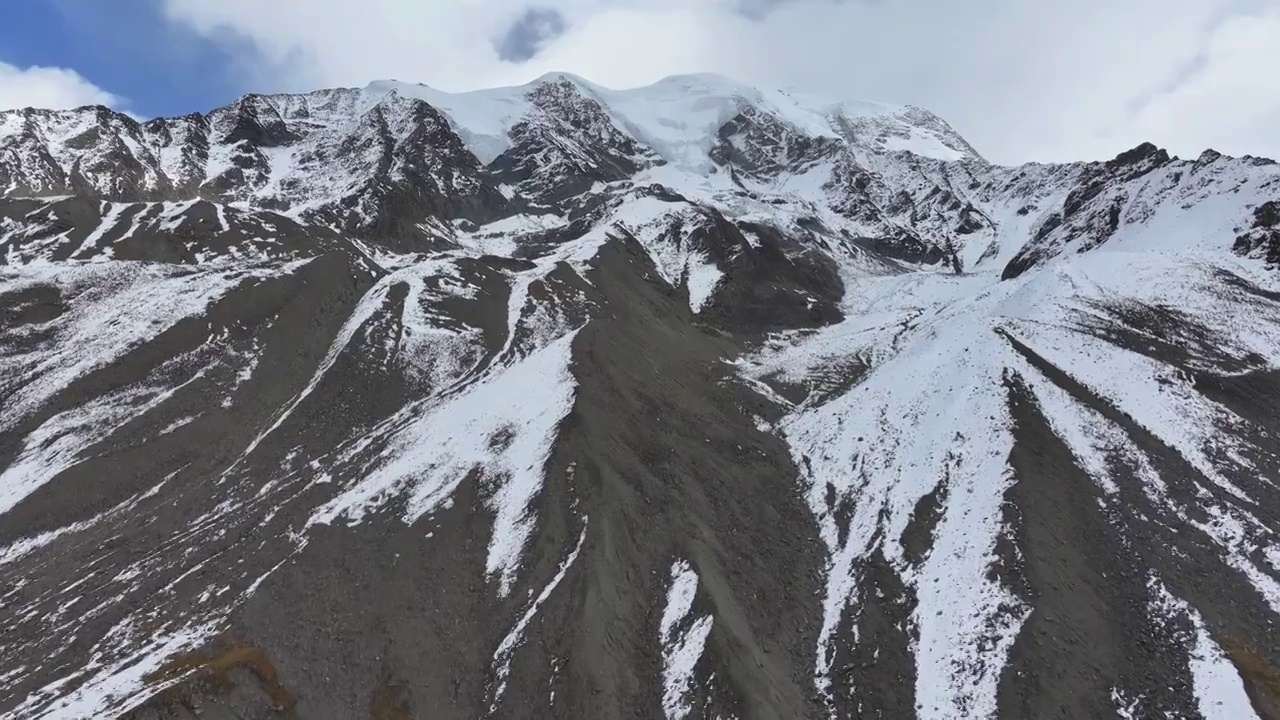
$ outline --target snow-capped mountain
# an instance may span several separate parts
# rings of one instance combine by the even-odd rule
[[[1280,718],[1280,164],[1208,153],[1183,161],[1147,144],[1104,162],[994,166],[941,119],[924,110],[758,89],[712,75],[684,76],[623,92],[557,73],[525,86],[453,95],[394,80],[298,95],[251,95],[209,113],[141,122],[105,108],[0,111],[0,716],[7,718],[1000,718]]]

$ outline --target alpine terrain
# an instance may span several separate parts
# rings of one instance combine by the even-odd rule
[[[526,86],[454,95],[395,81],[295,95],[251,95],[209,113],[141,121],[106,108],[0,111],[0,717],[18,719],[625,719],[1280,718],[1280,164],[1210,152],[1185,160],[1146,144],[1099,163],[992,165],[941,119],[923,110],[756,89],[716,76],[684,76],[621,92],[557,73]]]

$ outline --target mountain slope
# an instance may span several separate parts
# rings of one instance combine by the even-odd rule
[[[684,76],[621,92],[557,73],[526,86],[454,95],[396,81],[299,95],[250,96],[207,114],[139,122],[106,109],[0,112],[0,573],[0,716],[19,718],[544,718],[766,718],[1279,717],[1280,471],[1280,165],[1208,152],[1189,162],[1144,145],[1106,162],[1006,167],[989,164],[942,120],[925,111],[759,90],[717,76]]]

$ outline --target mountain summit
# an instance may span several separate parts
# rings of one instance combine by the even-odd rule
[[[940,118],[920,108],[833,101],[695,74],[619,92],[558,72],[521,87],[452,94],[396,81],[292,95],[249,95],[213,112],[142,122],[106,108],[0,111],[0,595],[0,716],[7,718],[459,718],[1280,718],[1280,419],[1280,165],[1210,152],[1186,161],[1146,144],[1099,163],[992,165]]]

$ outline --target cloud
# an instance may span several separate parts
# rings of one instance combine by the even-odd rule
[[[542,0],[540,7],[560,19],[553,26],[530,22],[528,0],[252,0],[164,0],[169,19],[205,36],[251,48],[242,67],[246,84],[260,90],[298,90],[330,85],[361,85],[373,79],[391,77],[456,90],[525,82],[548,71],[566,70],[613,87],[635,86],[681,72],[718,72],[761,85],[802,88],[835,97],[916,104],[942,115],[988,157],[1003,162],[1104,158],[1148,140],[1190,156],[1209,146],[1274,154],[1274,98],[1280,97],[1280,80],[1274,72],[1275,33],[1260,21],[1275,14],[1275,4],[1266,0],[1079,0],[1068,4],[1017,0],[847,0]]]
[[[510,71],[518,65],[501,60],[495,44],[521,17],[528,7],[523,0],[299,0],[164,0],[167,17],[223,44],[241,47],[242,71],[256,88],[300,90],[329,85],[361,85],[373,79],[392,78],[429,82],[449,90],[488,85],[518,76]]]
[[[23,69],[0,61],[0,110],[7,109],[33,107],[52,109],[67,109],[87,105],[105,105],[119,107],[124,100],[98,87],[73,70],[61,68],[34,66]]]
[[[1272,7],[1263,11],[1229,18],[1216,27],[1207,40],[1200,63],[1179,82],[1151,98],[1135,113],[1134,124],[1150,135],[1187,134],[1210,139],[1214,149],[1232,154],[1256,154],[1280,160],[1280,89],[1276,69],[1280,67],[1280,7]]]
[[[529,8],[508,30],[498,41],[496,47],[500,59],[509,62],[524,62],[534,57],[549,42],[560,36],[565,32],[567,25],[565,18],[557,10],[545,8]]]

